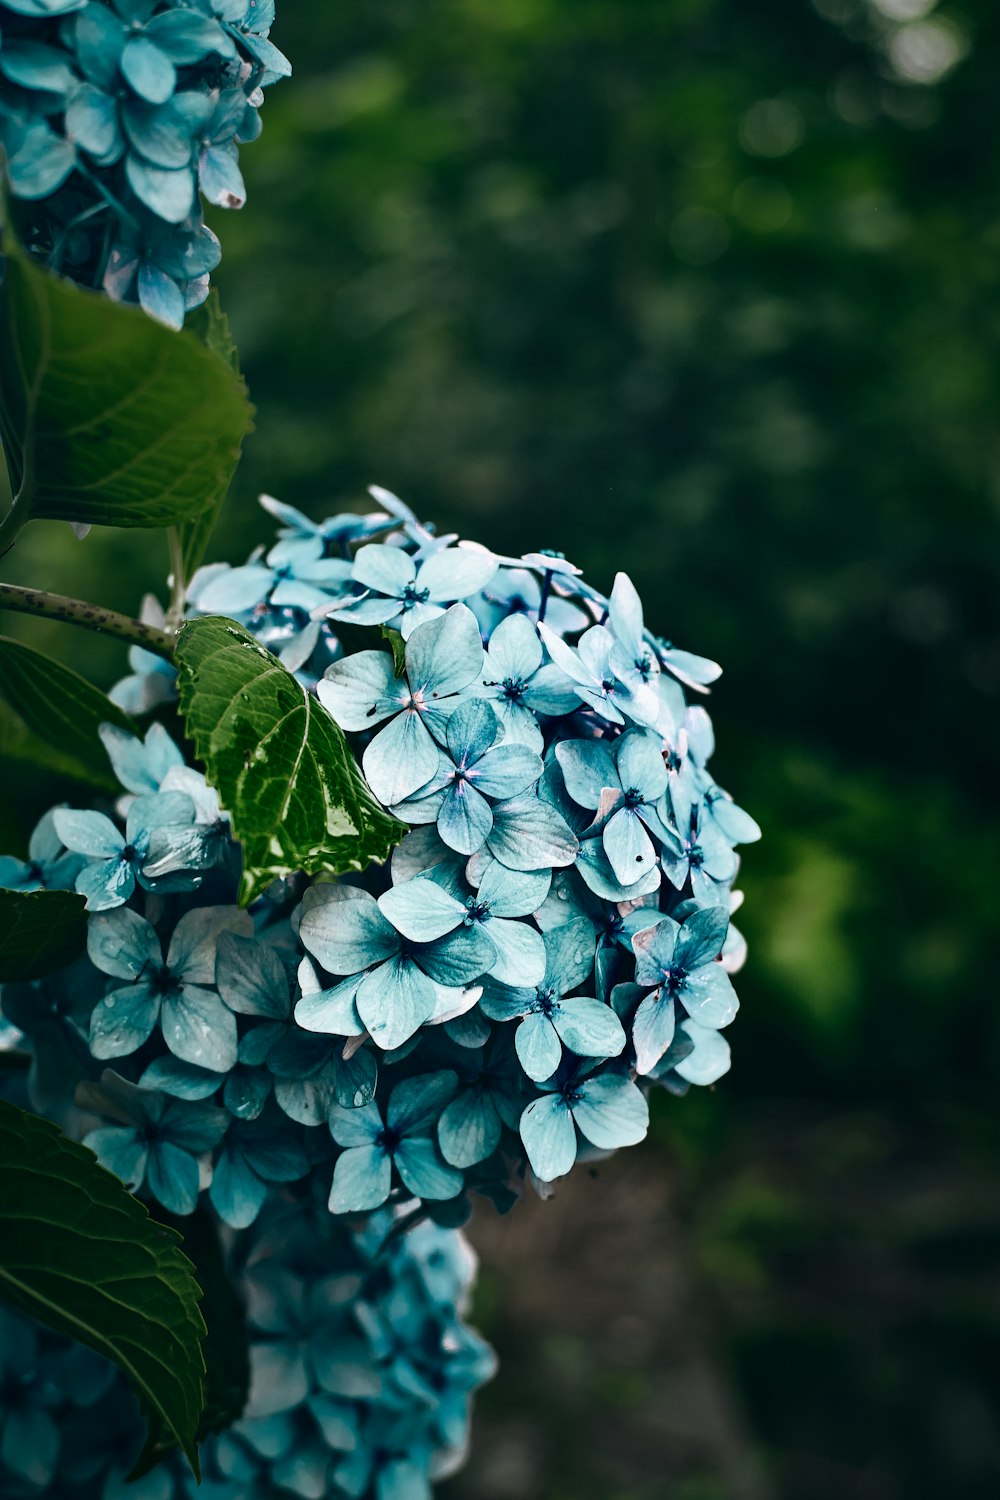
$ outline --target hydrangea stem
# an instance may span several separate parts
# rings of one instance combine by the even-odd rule
[[[174,633],[106,608],[66,596],[0,582],[0,608],[44,617],[104,632],[173,661],[176,638]]]

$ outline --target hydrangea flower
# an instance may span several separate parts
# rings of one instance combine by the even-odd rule
[[[479,691],[489,699],[499,719],[505,745],[522,744],[540,754],[544,741],[539,715],[555,717],[573,712],[581,701],[565,674],[551,663],[543,664],[543,650],[536,630],[524,614],[511,614],[501,619],[491,633],[486,650],[484,669]]]
[[[77,876],[86,861],[79,853],[68,852],[56,830],[54,817],[55,809],[45,814],[36,826],[29,840],[27,861],[22,861],[10,856],[0,856],[0,887],[24,891],[47,889],[73,890]]]
[[[650,1073],[673,1042],[678,1006],[701,1027],[715,1031],[731,1022],[739,1005],[729,975],[717,960],[721,953],[728,924],[728,914],[717,906],[695,911],[681,924],[666,916],[634,936],[632,945],[636,954],[636,988],[652,990],[641,1000],[631,1026],[638,1073]]]
[[[328,617],[338,621],[396,627],[406,640],[417,626],[444,613],[445,606],[475,594],[491,581],[497,570],[497,561],[489,552],[468,548],[442,547],[420,561],[399,548],[384,544],[363,545],[356,554],[350,576],[357,592],[327,611]]]
[[[405,1188],[416,1197],[435,1201],[454,1197],[464,1186],[463,1174],[443,1160],[432,1136],[442,1109],[455,1093],[457,1078],[453,1072],[444,1070],[398,1083],[389,1098],[385,1120],[374,1103],[349,1111],[336,1104],[330,1110],[330,1131],[337,1144],[345,1148],[335,1163],[330,1200],[332,1213],[360,1212],[380,1207],[389,1195],[394,1170]]]
[[[375,796],[386,806],[402,803],[425,787],[438,770],[440,745],[445,739],[448,718],[458,705],[458,696],[481,676],[484,654],[478,626],[472,612],[457,603],[439,617],[416,626],[406,643],[404,673],[397,678],[392,656],[384,651],[363,651],[332,665],[318,687],[318,697],[344,730],[367,731],[384,724],[365,749],[362,765]]]
[[[662,823],[660,806],[668,781],[660,738],[642,730],[629,730],[612,744],[603,739],[559,742],[554,749],[570,797],[584,808],[595,810],[602,825],[601,842],[618,883],[628,887],[655,867],[656,850],[647,830],[651,830],[661,843],[670,837]]]
[[[93,916],[88,925],[88,953],[95,966],[111,977],[130,981],[129,986],[112,990],[93,1011],[90,1032],[91,1049],[95,1058],[108,1059],[132,1054],[147,1041],[158,1024],[168,1049],[180,1060],[217,1072],[227,1072],[237,1061],[237,1031],[235,1018],[217,993],[204,987],[215,982],[216,942],[221,931],[249,931],[251,919],[235,907],[201,908],[189,912],[177,923],[164,958],[159,937],[151,924],[128,907],[121,907]]]
[[[119,300],[138,302],[151,316],[179,329],[186,311],[203,301],[220,254],[218,242],[202,221],[198,192],[214,205],[238,209],[246,199],[237,146],[258,136],[261,90],[291,69],[266,36],[273,16],[273,4],[167,0],[10,0],[0,10],[14,18],[0,49],[0,133],[21,236],[30,251],[53,270]]]
[[[225,1111],[208,1104],[176,1100],[132,1085],[108,1069],[102,1075],[99,1089],[90,1089],[85,1095],[88,1105],[121,1121],[118,1125],[97,1127],[84,1137],[84,1143],[94,1151],[103,1165],[122,1179],[134,1192],[145,1186],[155,1199],[171,1212],[184,1216],[194,1212],[202,1182],[203,1165],[226,1131],[229,1122]]]
[[[578,1149],[578,1134],[598,1149],[611,1150],[634,1144],[643,1139],[648,1127],[648,1105],[642,1092],[627,1076],[613,1072],[588,1075],[574,1071],[541,1084],[542,1095],[526,1106],[520,1121],[520,1132],[531,1168],[540,1181],[548,1182],[567,1174],[574,1164]]]
[[[88,911],[103,911],[122,904],[130,898],[138,885],[153,890],[156,881],[146,871],[147,863],[164,856],[186,842],[184,836],[196,818],[192,800],[180,792],[137,797],[128,808],[124,836],[105,814],[58,807],[53,814],[54,829],[66,848],[86,857],[84,865],[76,877],[75,890],[86,897]],[[177,882],[180,889],[196,884],[199,876],[192,874],[189,881],[181,877]]]

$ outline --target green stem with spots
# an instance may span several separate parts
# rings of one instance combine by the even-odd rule
[[[176,634],[131,617],[78,599],[0,582],[0,608],[70,623],[92,630],[106,633],[173,661]]]

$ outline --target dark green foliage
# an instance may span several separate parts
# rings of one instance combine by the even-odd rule
[[[204,1365],[200,1343],[206,1329],[197,1305],[200,1294],[193,1267],[179,1248],[180,1235],[150,1219],[147,1210],[83,1147],[67,1139],[53,1124],[0,1101],[0,1296],[12,1306],[81,1341],[119,1364],[131,1378],[154,1440],[163,1432],[169,1433],[197,1471],[196,1435],[202,1406]]]
[[[86,923],[84,898],[72,892],[59,890],[19,891],[0,888],[0,983],[18,983],[43,977],[68,965],[84,951],[86,944]]]
[[[134,732],[134,724],[108,697],[67,666],[10,638],[0,636],[0,696],[33,741],[42,740],[53,753],[77,766],[79,777],[110,791],[117,787],[97,730],[102,723],[111,723]]]
[[[36,268],[16,245],[9,230],[4,245],[6,263],[0,302],[0,429],[15,500],[11,526],[35,517],[126,527],[161,527],[213,511],[229,486],[251,418],[243,384],[233,367],[192,335],[173,333],[136,309],[118,305]]]
[[[240,896],[244,905],[261,893],[272,880],[295,873],[340,873],[386,859],[405,828],[380,808],[367,788],[341,732],[327,712],[278,660],[237,624],[219,617],[209,616],[186,623],[179,632],[177,650],[180,700],[187,731],[244,849],[244,866]]]

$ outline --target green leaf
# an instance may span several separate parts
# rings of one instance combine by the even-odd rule
[[[0,983],[15,983],[40,978],[64,968],[82,953],[86,945],[85,898],[72,892],[56,890],[26,892],[0,888]]]
[[[129,527],[164,527],[215,511],[231,481],[252,416],[242,381],[229,363],[192,333],[171,331],[142,313],[41,270],[16,244],[8,222],[5,238],[5,272],[0,297],[0,431],[15,499],[5,525],[9,534],[34,517]]]
[[[151,1429],[169,1432],[198,1474],[196,1436],[202,1405],[204,1364],[199,1340],[206,1334],[193,1267],[180,1248],[180,1235],[152,1220],[144,1206],[82,1146],[68,1139],[51,1123],[0,1100],[0,1297],[15,1308],[82,1342],[114,1361],[130,1378]]]
[[[203,1291],[202,1310],[207,1326],[203,1349],[206,1364],[205,1401],[199,1431],[200,1437],[224,1431],[242,1415],[249,1395],[250,1375],[249,1345],[244,1301],[228,1271],[217,1219],[203,1198],[193,1214],[182,1220],[173,1220],[183,1238],[185,1252],[195,1264],[197,1279]]]
[[[248,904],[274,879],[300,871],[311,875],[359,870],[373,861],[383,861],[407,830],[381,808],[367,787],[340,730],[326,710],[271,653],[233,621],[209,615],[182,625],[176,647],[181,711],[210,783],[217,789],[245,853],[240,902]]]
[[[240,370],[237,348],[230,332],[228,321],[221,308],[217,292],[213,289],[205,303],[188,318],[186,328],[225,363],[234,374],[245,394],[246,388]],[[202,561],[225,498],[227,487],[219,489],[212,499],[195,517],[179,525],[180,556],[185,587]]]
[[[394,671],[397,678],[401,677],[405,671],[405,641],[399,631],[387,625],[380,626],[381,634],[390,644],[393,658]]]
[[[23,723],[32,736],[45,741],[61,756],[69,755],[81,768],[88,780],[102,784],[109,783],[109,760],[98,734],[99,724],[109,722],[134,734],[136,726],[107,696],[74,671],[59,662],[12,639],[0,635],[0,695]]]
[[[71,750],[55,748],[31,733],[23,723],[10,710],[6,704],[0,701],[0,758],[30,763],[36,768],[51,771],[54,775],[80,782],[89,787],[112,793],[120,792],[120,786],[108,770],[98,775],[73,756]]]

